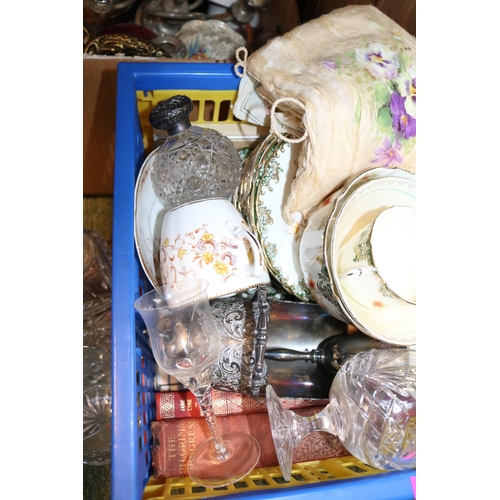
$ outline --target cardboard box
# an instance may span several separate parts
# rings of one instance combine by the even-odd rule
[[[178,59],[160,58],[128,57],[89,55],[83,55],[83,196],[109,196],[113,194],[116,100],[116,79],[117,63],[122,62],[178,62]],[[284,34],[300,24],[299,12],[295,1],[287,0],[273,0],[269,9],[261,13],[259,25],[263,31]],[[196,62],[193,60],[182,60],[188,62]]]

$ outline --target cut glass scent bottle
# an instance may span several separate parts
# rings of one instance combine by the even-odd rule
[[[152,175],[152,183],[169,210],[185,203],[212,198],[230,198],[239,184],[242,172],[242,165],[238,152],[229,138],[213,128],[202,128],[191,124],[189,117],[193,109],[193,104],[190,98],[184,95],[177,95],[158,104],[151,112],[149,118],[151,124],[154,128],[167,131],[168,136],[156,153]]]

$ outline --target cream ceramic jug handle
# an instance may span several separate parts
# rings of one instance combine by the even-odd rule
[[[248,241],[251,247],[254,258],[254,263],[252,272],[252,276],[258,278],[264,273],[264,269],[261,263],[262,259],[263,253],[259,244],[257,240],[254,235],[242,226],[236,226],[232,221],[228,220],[225,224],[228,231],[235,237],[242,240],[245,239]]]

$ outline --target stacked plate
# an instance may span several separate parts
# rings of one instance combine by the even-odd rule
[[[250,227],[261,243],[269,272],[285,290],[305,302],[314,302],[315,300],[307,283],[299,261],[299,249],[302,233],[305,227],[304,223],[288,224],[283,217],[283,209],[289,196],[298,166],[297,161],[301,145],[287,142],[274,135],[269,135],[250,155],[244,162],[241,182],[233,197],[233,202],[240,211]]]
[[[363,300],[366,280],[346,280],[341,278],[345,273],[345,254],[348,245],[352,244],[352,237],[376,218],[383,211],[395,206],[416,208],[416,175],[397,168],[373,168],[348,181],[345,186],[325,200],[309,218],[301,237],[299,257],[301,268],[315,301],[334,316],[355,326],[367,335],[390,344],[407,346],[416,344],[416,304],[406,302],[389,297],[376,303],[368,303]]]

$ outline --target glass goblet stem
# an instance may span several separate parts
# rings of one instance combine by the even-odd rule
[[[270,384],[266,388],[267,402],[274,444],[284,479],[288,481],[291,477],[292,462],[294,450],[298,447],[301,441],[307,434],[317,431],[323,431],[335,435],[343,434],[343,430],[341,420],[342,411],[335,399],[319,412],[311,416],[301,416],[290,410],[285,409],[276,393]]]
[[[192,392],[196,398],[201,411],[207,422],[212,437],[214,441],[215,452],[217,460],[224,460],[228,458],[229,453],[225,445],[220,432],[213,407],[211,379],[212,367],[211,365],[205,369],[195,378],[178,378],[178,380]]]
[[[207,386],[209,387],[199,389],[193,392],[198,401],[201,411],[205,418],[209,427],[210,432],[213,439],[214,440],[215,454],[218,460],[224,460],[229,457],[229,453],[221,436],[213,407],[212,392],[212,386]]]
[[[334,417],[336,417],[333,405],[331,403],[316,414],[295,419],[297,420],[296,425],[297,435],[300,439],[299,442],[309,433],[317,431],[323,431],[337,436],[338,433],[333,423]],[[294,413],[293,415],[297,417]]]

